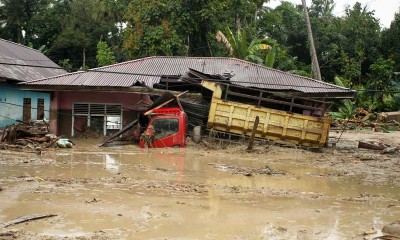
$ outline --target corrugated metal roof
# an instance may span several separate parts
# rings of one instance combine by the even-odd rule
[[[0,64],[0,74],[0,78],[4,78],[19,81],[29,81],[51,77],[57,75],[64,74],[67,72],[63,69],[59,69],[45,68],[48,67],[52,67],[59,68],[59,66],[52,61],[39,51],[25,46],[2,39],[0,39]],[[31,67],[11,65],[5,65],[8,64],[28,65],[39,66],[43,66],[43,68],[39,67]]]
[[[275,90],[293,90],[308,93],[348,93],[352,90],[331,84],[266,67],[242,60],[233,58],[213,57],[177,57],[155,56],[116,64],[104,67],[92,69],[87,72],[78,72],[25,83],[27,85],[44,85],[67,86],[99,86],[122,87],[129,87],[138,82],[143,82],[146,86],[151,87],[160,81],[160,76],[180,76],[184,74],[191,68],[204,73],[211,74],[222,74],[226,72],[232,73],[231,82],[241,86]]]

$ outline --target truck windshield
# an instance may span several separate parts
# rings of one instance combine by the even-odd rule
[[[166,137],[174,134],[178,132],[179,127],[179,120],[175,118],[166,118],[162,119],[156,119],[153,123],[153,125],[155,133],[154,138],[157,139],[165,138]]]

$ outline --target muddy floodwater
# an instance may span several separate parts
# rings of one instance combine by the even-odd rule
[[[191,146],[181,149],[143,149],[130,145],[98,148],[95,141],[77,141],[77,145],[72,149],[46,151],[42,154],[0,151],[0,223],[8,222],[21,216],[33,214],[57,214],[57,216],[4,227],[0,226],[0,233],[12,232],[10,239],[234,239],[371,239],[381,234],[382,224],[400,221],[400,154],[385,155],[371,150],[360,150],[355,147],[358,139],[355,133],[346,133],[336,149],[328,148],[320,152],[274,146],[257,146],[255,152],[247,153],[244,146],[229,146],[222,149],[207,149],[203,146]],[[395,146],[400,144],[400,133],[385,134],[365,132],[357,136],[362,139],[369,137],[382,139]]]

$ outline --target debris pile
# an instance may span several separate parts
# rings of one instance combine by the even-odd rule
[[[267,165],[263,168],[258,168],[240,167],[236,167],[233,172],[232,174],[237,175],[251,176],[256,175],[287,175],[282,171],[273,169]]]
[[[250,177],[250,176],[259,175],[286,175],[286,173],[282,171],[278,170],[272,168],[267,165],[266,166],[262,168],[258,168],[242,167],[230,165],[213,163],[208,163],[208,165],[213,166],[217,169],[223,171],[231,171],[233,175],[242,175]]]
[[[347,129],[372,129],[377,132],[400,131],[400,121],[394,116],[392,112],[391,114],[385,112],[381,113],[370,112],[364,109],[357,109],[350,119],[337,119],[332,122],[332,128],[342,129],[346,128]],[[398,114],[400,117],[400,112]]]
[[[359,141],[358,146],[358,148],[360,148],[374,150],[379,150],[383,151],[380,153],[385,154],[394,154],[398,152],[400,148],[400,146],[398,147],[394,147],[384,143],[383,142],[379,140],[373,141],[366,141],[362,140],[364,141]]]
[[[13,149],[11,150],[21,149],[36,150],[40,151],[46,148],[52,147],[58,139],[56,135],[50,133],[48,129],[48,125],[46,121],[40,120],[34,121],[24,122],[17,125],[11,125],[4,129],[2,136],[0,140],[0,149]]]

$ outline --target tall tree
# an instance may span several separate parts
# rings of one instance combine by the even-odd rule
[[[106,41],[115,34],[118,34],[118,29],[114,21],[116,20],[108,18],[107,12],[108,11],[96,8],[101,4],[102,0],[76,0],[71,2],[67,1],[65,2],[70,11],[63,16],[64,20],[62,24],[62,30],[50,48],[49,54],[52,59],[62,60],[63,59],[70,59],[75,69],[86,66],[93,67],[97,65],[96,58],[97,48],[97,44],[100,39],[104,39]]]
[[[369,66],[375,62],[380,55],[378,48],[379,47],[380,31],[379,21],[374,16],[374,12],[368,11],[366,7],[362,7],[361,3],[357,3],[351,8],[347,8],[345,17],[339,20],[338,31],[341,36],[339,42],[342,53],[358,66],[359,75],[351,80],[356,84],[363,84],[365,81],[365,77],[369,70]]]
[[[323,77],[324,81],[333,81],[335,76],[337,75],[336,71],[333,67],[333,61],[336,57],[339,46],[338,47],[340,29],[336,28],[337,24],[338,18],[333,15],[333,10],[335,5],[333,0],[313,0],[310,9],[310,14],[311,22],[313,29],[313,34],[320,68],[321,72],[321,76]]]
[[[113,53],[107,43],[103,41],[99,41],[97,45],[97,53],[96,57],[98,64],[99,67],[104,66],[110,65],[116,63]]]
[[[47,7],[50,5],[51,1],[49,0],[0,0],[0,33],[2,37],[12,41],[17,42],[23,44],[27,44],[34,41],[37,28],[35,24],[34,18],[43,14]]]
[[[395,15],[395,17],[391,24],[389,28],[384,30],[382,33],[381,45],[380,48],[385,57],[393,60],[394,62],[394,71],[396,72],[400,72],[400,46],[399,42],[400,36],[400,8],[399,10]]]
[[[159,1],[143,0],[134,0],[129,4],[126,19],[128,23],[125,33],[124,48],[127,55],[131,58],[135,58],[156,55],[167,55],[182,54],[183,50],[182,45],[182,40],[179,36],[173,24],[171,24],[171,16],[173,16],[175,12],[175,2],[163,0]]]
[[[309,17],[307,5],[305,0],[302,0],[303,7],[304,13],[305,22],[307,27],[308,39],[310,49],[310,53],[312,61],[312,67],[313,77],[317,79],[318,80],[322,80],[320,70],[319,64],[315,47],[314,42],[313,34],[312,33],[312,29]]]

